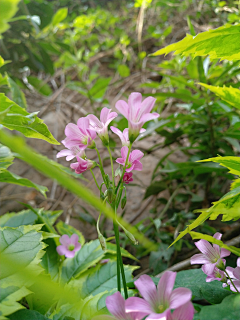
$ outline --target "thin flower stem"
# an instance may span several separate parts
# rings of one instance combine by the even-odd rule
[[[126,170],[126,168],[128,161],[132,145],[132,143],[130,143],[127,156],[123,170],[123,172],[121,177],[119,181],[116,189],[115,194],[117,194],[117,192],[122,181]]]
[[[115,245],[117,246],[117,287],[119,292],[121,292],[121,278],[119,260],[118,248],[117,244]],[[117,229],[118,227],[116,223],[114,221],[113,225],[114,227],[115,239],[116,239],[118,239],[117,238],[116,233],[117,235]],[[116,243],[117,243],[117,240],[116,241]]]
[[[97,148],[95,148],[96,151],[98,155],[99,161],[99,166],[102,176],[104,182],[105,184],[105,174],[103,168],[103,166],[100,154]]]
[[[231,278],[226,270],[226,268],[224,271],[230,281],[234,288],[235,288],[236,292],[240,293],[237,289],[233,282]]]
[[[112,177],[113,191],[114,192],[115,187],[114,176],[114,172],[113,163],[111,151],[109,146],[108,144],[107,148],[109,152],[111,164],[112,173]]]
[[[121,200],[123,189],[124,188],[121,188],[118,195],[116,203],[116,207],[117,209]]]
[[[94,179],[95,183],[99,190],[100,190],[100,188],[98,184],[94,174],[91,168],[90,171]]]

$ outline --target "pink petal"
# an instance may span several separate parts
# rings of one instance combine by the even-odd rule
[[[240,256],[237,260],[237,266],[240,267]]]
[[[168,320],[169,311],[166,311],[160,314],[158,313],[153,313],[149,315],[146,319],[147,320]]]
[[[95,115],[91,114],[90,114],[86,117],[90,120],[90,124],[94,129],[99,130],[103,128],[103,125]]]
[[[132,313],[128,313],[127,316],[130,316],[131,319],[136,320],[142,320],[146,315],[147,317],[148,313],[136,312],[130,312]]]
[[[236,267],[234,271],[233,272],[234,277],[239,280],[240,280],[240,267]]]
[[[70,123],[66,126],[65,131],[65,135],[71,140],[75,140],[73,141],[79,140],[81,141],[84,137],[78,126],[72,123]]]
[[[121,100],[117,101],[117,102],[115,106],[118,111],[127,119],[128,119],[129,109],[128,105],[124,100]]]
[[[213,237],[218,240],[220,240],[222,236],[222,234],[218,232],[214,234]]]
[[[116,118],[118,115],[116,112],[111,112],[109,115],[108,119],[105,123],[105,126],[108,126],[112,120]]]
[[[106,300],[106,305],[110,313],[115,317],[120,319],[124,319],[126,318],[125,305],[125,301],[120,292],[117,292],[112,295],[107,297]]]
[[[79,243],[78,242],[75,246],[75,247],[73,251],[76,252],[80,250],[81,248],[81,244]]]
[[[125,159],[119,158],[118,159],[117,157],[116,162],[122,165],[126,164],[125,163]]]
[[[231,253],[230,251],[224,248],[221,248],[220,256],[221,258],[229,256]]]
[[[133,169],[131,170],[142,171],[143,167],[142,163],[140,161],[136,160],[133,165]]]
[[[90,128],[89,127],[89,119],[86,117],[82,117],[78,119],[77,124],[77,125],[79,128],[83,133],[84,134],[86,134],[86,129]]]
[[[73,251],[67,250],[65,254],[65,257],[68,258],[73,258],[75,255],[75,251]]]
[[[159,304],[164,305],[169,305],[170,301],[170,297],[172,292],[175,281],[175,280],[177,273],[175,272],[170,271],[166,271],[162,276],[160,279],[157,287],[159,300]]]
[[[147,113],[150,113],[153,108],[156,101],[156,99],[150,96],[151,97],[148,97],[144,100],[143,101],[141,104],[141,116]]]
[[[168,320],[192,320],[194,315],[194,308],[192,303],[191,302],[187,302],[187,303],[176,309],[173,313]]]
[[[200,251],[204,254],[205,254],[208,259],[212,262],[213,262],[220,257],[218,253],[212,246],[208,241],[204,240],[200,240],[196,242],[195,243],[195,244]]]
[[[133,150],[130,154],[129,158],[129,162],[133,163],[134,161],[139,160],[144,156],[144,153],[139,150]]]
[[[130,166],[132,167],[126,169],[126,172],[132,172],[130,171],[134,170],[134,165]]]
[[[117,128],[113,126],[110,127],[110,128],[112,131],[113,132],[119,136],[122,141],[122,139],[123,133]]]
[[[121,148],[121,154],[122,158],[126,161],[127,156],[128,152],[128,148],[129,147],[125,146]]]
[[[191,264],[205,264],[210,262],[208,258],[203,254],[196,254],[192,256],[191,259]]]
[[[132,312],[141,312],[149,314],[153,312],[153,311],[149,303],[143,299],[142,298],[134,297],[129,297],[125,302],[125,308],[127,313]]]
[[[66,156],[72,155],[72,151],[68,149],[65,149],[61,150],[61,151],[57,153],[56,158],[58,158]]]
[[[106,123],[108,119],[109,115],[109,114],[111,111],[111,109],[109,109],[106,107],[104,107],[101,111],[100,117],[100,121],[103,123]]]
[[[72,234],[70,238],[71,244],[76,245],[78,243],[79,237],[77,234]]]
[[[233,273],[235,269],[231,267],[227,267],[226,269],[230,277],[230,278],[234,278],[234,277]]]
[[[216,263],[212,264],[214,263],[207,263],[209,264],[204,264],[202,267],[202,271],[207,275],[211,275],[213,272],[216,265]]]
[[[157,118],[160,116],[158,113],[150,113],[143,115],[140,119],[139,121],[142,123],[143,126],[144,123]]]
[[[139,115],[141,111],[141,105],[142,97],[141,93],[139,93],[133,92],[135,93],[131,93],[128,100],[129,110],[129,119],[131,119],[131,121],[135,122],[139,121]]]
[[[71,243],[70,239],[68,235],[64,234],[65,235],[61,236],[59,240],[61,244],[65,246],[69,246]]]
[[[140,130],[140,134],[145,132],[147,130],[143,128],[141,129]]]
[[[153,281],[150,276],[146,275],[142,275],[138,280],[134,282],[135,285],[142,296],[149,304],[153,306],[156,305],[157,301],[157,292],[156,287]]]
[[[174,289],[170,297],[170,309],[174,309],[179,307],[184,304],[190,301],[192,296],[192,293],[190,289],[184,288],[176,288],[178,289]]]
[[[65,255],[68,251],[68,249],[63,245],[59,245],[59,247],[58,245],[56,249],[59,255]]]

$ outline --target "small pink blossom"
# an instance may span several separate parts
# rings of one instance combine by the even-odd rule
[[[228,267],[226,268],[227,272],[238,291],[239,293],[240,291],[240,256],[237,260],[237,266],[236,268]],[[236,292],[236,290],[232,284],[230,280],[227,280],[228,285],[230,285],[230,290],[234,292]]]
[[[127,184],[128,184],[133,181],[133,177],[132,179],[133,173],[131,172],[125,172],[123,178],[123,182]]]
[[[226,277],[224,271],[221,270],[216,267],[215,267],[212,274],[208,275],[206,279],[206,282],[209,282],[217,280],[217,281],[226,282]]]
[[[79,240],[79,236],[76,234],[71,235],[71,237],[67,236],[69,235],[63,234],[65,235],[61,236],[59,240],[61,244],[56,249],[59,255],[65,255],[66,258],[72,258],[76,255],[74,254],[81,249],[81,244],[77,241]]]
[[[66,161],[69,161],[75,158],[76,157],[80,157],[84,156],[84,150],[82,150],[76,145],[69,147],[69,149],[64,149],[57,153],[56,157],[58,158],[66,156]]]
[[[100,315],[93,318],[92,320],[108,320],[106,319],[113,320],[140,320],[144,318],[147,314],[146,312],[136,312],[126,313],[125,306],[128,299],[125,301],[120,292],[117,292],[112,295],[107,297],[106,300],[106,305],[109,311],[113,316],[104,315]]]
[[[109,259],[102,259],[102,261],[101,259],[99,263],[102,264],[106,264],[111,260]]]
[[[111,112],[111,109],[109,109],[106,107],[104,107],[101,111],[100,118],[100,122],[99,120],[95,115],[91,114],[90,114],[86,117],[88,118],[90,122],[90,126],[99,136],[101,140],[107,144],[108,144],[109,140],[108,135],[108,126],[111,121],[119,115],[115,112]]]
[[[226,260],[221,258],[231,255],[230,254],[231,252],[226,249],[222,248],[215,244],[211,245],[208,241],[204,240],[200,240],[197,242],[195,242],[196,247],[203,253],[194,255],[191,259],[191,264],[203,264],[202,269],[203,272],[207,275],[212,275],[215,267],[221,269],[224,267]],[[213,237],[218,240],[220,240],[222,235],[223,234],[216,232]]]
[[[129,129],[127,128],[122,131],[124,132],[122,132],[117,128],[113,126],[110,127],[113,132],[118,135],[122,143],[122,146],[129,146],[130,143],[129,138]],[[142,133],[146,131],[146,130],[142,128],[140,131],[140,133]]]
[[[70,123],[66,126],[65,131],[66,138],[62,141],[63,145],[67,148],[69,149],[74,146],[78,146],[82,151],[88,147],[94,147],[95,145],[94,139],[96,138],[96,132],[90,128],[89,119],[85,117],[83,117],[78,119],[77,124],[77,125]]]
[[[192,293],[189,289],[185,288],[178,288],[173,290],[173,288],[177,272],[166,271],[163,275],[159,281],[157,289],[152,279],[147,275],[143,275],[134,283],[143,298],[131,297],[126,300],[126,312],[146,312],[148,315],[146,319],[151,320],[167,319],[170,315],[170,310],[173,309],[178,308],[187,303],[191,300]]]
[[[130,142],[135,141],[139,134],[140,130],[144,124],[146,122],[159,117],[159,113],[150,113],[154,106],[156,99],[152,97],[149,97],[142,101],[142,97],[141,93],[134,92],[130,94],[127,104],[124,100],[117,101],[116,105],[116,109],[128,120],[129,134],[129,138]]]
[[[135,150],[130,153],[127,165],[126,166],[126,172],[131,172],[132,170],[141,171],[142,169],[142,164],[139,160],[145,155],[139,150]],[[124,166],[127,158],[128,151],[128,147],[126,146],[125,146],[121,148],[121,154],[122,158],[118,158],[117,157],[116,162]]]
[[[194,309],[193,305],[190,301],[185,304],[179,307],[173,311],[174,312],[168,315],[167,320],[192,320],[194,316]]]
[[[75,170],[75,173],[80,174],[84,172],[89,169],[93,168],[95,165],[96,164],[92,161],[88,159],[84,159],[77,156],[77,162],[75,163],[70,164],[70,167]]]

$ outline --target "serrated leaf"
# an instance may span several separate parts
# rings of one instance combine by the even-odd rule
[[[2,93],[0,93],[0,113],[4,113],[7,109],[9,111],[3,116],[1,120],[1,124],[5,127],[11,130],[16,130],[21,132],[27,137],[41,139],[46,141],[52,144],[60,144],[52,135],[45,124],[44,124],[42,120],[37,117],[35,113],[30,114],[25,110],[9,99]]]
[[[104,255],[104,251],[102,250],[100,245],[99,240],[94,240],[82,246],[82,248],[75,254],[74,258],[68,259],[66,259],[63,263],[61,273],[61,281],[65,283],[70,281],[72,278],[76,278],[82,273],[102,259]]]
[[[3,227],[8,226],[6,227],[11,227],[15,228],[20,226],[23,225],[31,225],[35,223],[38,218],[36,214],[33,211],[29,210],[22,210],[22,211],[15,213],[16,212],[11,213],[7,213],[0,217],[0,226]]]
[[[167,54],[172,51],[175,51],[175,54],[182,54],[186,56],[192,54],[196,57],[197,56],[202,56],[209,55],[211,59],[219,59],[236,60],[240,60],[240,25],[229,25],[229,24],[219,28],[201,33],[196,36],[194,36],[187,34],[184,39],[178,42],[161,49],[154,53],[153,56]]]
[[[198,83],[202,86],[206,88],[217,95],[218,96],[223,100],[227,102],[231,105],[238,109],[240,109],[240,90],[236,88],[223,86],[224,87],[214,86],[209,85],[202,83]]]
[[[32,293],[32,292],[27,289],[28,288],[22,287],[20,288],[16,286],[9,286],[5,288],[1,288],[0,293],[0,319],[8,319],[4,317],[7,316],[19,310],[24,308],[24,306],[17,302],[28,295]]]
[[[36,184],[29,180],[21,177],[16,174],[9,172],[11,171],[6,170],[2,170],[0,173],[0,182],[4,183],[8,183],[15,184],[25,187],[32,188],[34,188],[40,192],[46,197],[46,193],[48,190],[48,188],[47,187]]]
[[[210,306],[203,306],[198,314],[195,315],[194,320],[218,320],[222,319],[227,320],[239,320],[240,308],[240,294],[237,294],[226,297],[220,304],[218,304]]]
[[[79,237],[79,241],[81,244],[82,246],[85,242],[85,240],[82,234],[79,230],[75,229],[74,227],[67,224],[62,221],[59,221],[56,226],[56,228],[60,234],[61,235],[67,234],[69,237],[73,234],[77,234]]]
[[[26,110],[27,109],[27,105],[26,100],[24,93],[23,93],[15,82],[14,80],[9,77],[8,76],[8,81],[12,95],[12,99],[15,103],[21,107]]]
[[[94,296],[102,292],[106,291],[110,291],[115,287],[117,291],[117,265],[116,261],[110,261],[103,265],[99,264],[95,267],[88,270],[82,274],[78,279],[74,279],[69,282],[69,286],[78,291],[80,295],[84,298],[90,295]],[[124,265],[124,269],[127,283],[132,281],[132,272],[139,267],[128,266]]]

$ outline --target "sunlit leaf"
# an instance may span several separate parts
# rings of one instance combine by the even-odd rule
[[[0,173],[9,167],[13,162],[14,157],[9,148],[0,144]]]
[[[27,105],[25,96],[23,92],[22,92],[14,80],[9,77],[8,76],[8,81],[12,95],[12,100],[18,105],[26,110],[27,109]]]
[[[58,10],[55,14],[52,19],[52,25],[55,26],[64,20],[67,16],[68,12],[68,8],[62,8]]]
[[[1,7],[0,14],[0,34],[6,31],[9,27],[8,21],[14,16],[18,9],[18,4],[20,0],[0,0],[0,9]]]

